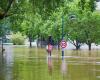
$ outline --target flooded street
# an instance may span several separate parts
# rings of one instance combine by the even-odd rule
[[[0,60],[0,80],[100,80],[100,50],[91,50],[93,51],[83,50],[78,51],[72,50],[65,50],[65,55],[63,59],[62,59],[61,55],[61,51],[53,50],[52,55],[51,57],[47,55],[47,53],[45,49],[37,48],[32,48],[30,49],[26,47],[21,47],[7,46],[2,60]]]

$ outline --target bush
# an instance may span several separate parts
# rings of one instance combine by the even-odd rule
[[[13,34],[12,35],[11,40],[14,45],[23,45],[25,40],[25,36],[22,35],[22,34],[18,32],[19,33]]]

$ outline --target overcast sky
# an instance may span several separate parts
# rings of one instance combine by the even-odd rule
[[[96,2],[98,3],[95,5],[97,5],[96,9],[99,10],[100,10],[100,2]]]

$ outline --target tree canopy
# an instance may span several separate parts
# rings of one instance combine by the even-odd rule
[[[50,35],[53,37],[55,44],[59,44],[60,40],[61,40],[62,28],[62,17],[63,15],[64,27],[64,38],[68,40],[74,45],[75,45],[77,49],[80,48],[81,44],[85,43],[91,46],[90,44],[93,43],[99,44],[100,42],[100,38],[99,40],[100,34],[100,28],[99,26],[100,22],[100,18],[99,11],[98,13],[95,9],[96,7],[96,3],[95,5],[96,0],[0,0],[0,23],[4,24],[9,27],[10,26],[11,31],[15,33],[17,32],[21,32],[22,34],[27,36],[29,38],[30,42],[35,39],[44,39],[45,37],[46,41],[49,35]],[[3,26],[0,30],[2,33],[2,31]],[[9,22],[6,22],[7,21]]]

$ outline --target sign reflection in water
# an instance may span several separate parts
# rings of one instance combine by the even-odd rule
[[[61,68],[61,72],[63,75],[67,74],[67,64],[64,58],[62,60]]]

